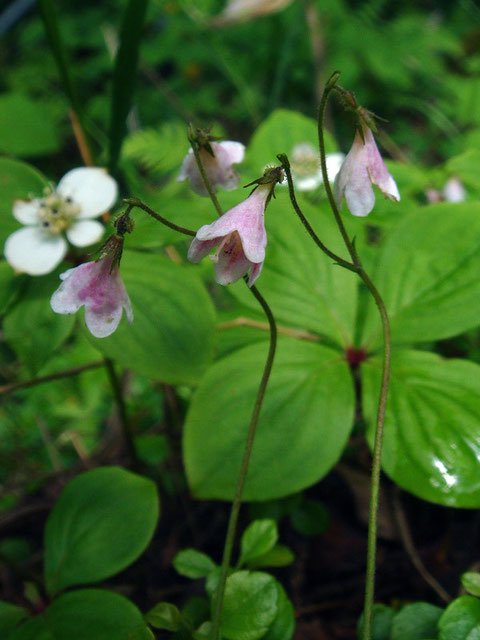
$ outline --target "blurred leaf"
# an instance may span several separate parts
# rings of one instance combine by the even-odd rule
[[[239,565],[244,565],[272,550],[278,539],[278,531],[276,521],[269,519],[256,520],[250,524],[244,532],[241,539],[241,551],[239,561]]]
[[[280,567],[289,565],[294,561],[295,556],[289,547],[279,544],[277,544],[270,550],[264,554],[256,557],[247,563],[248,568],[273,567]]]
[[[153,467],[161,465],[168,457],[168,447],[166,437],[162,434],[148,434],[135,437],[135,449],[139,458],[139,459]]]
[[[11,266],[5,261],[0,261],[0,314],[2,316],[19,294],[22,287],[26,281],[26,277],[15,275],[15,274]]]
[[[443,612],[442,608],[423,602],[416,602],[405,606],[394,617],[391,629],[391,634],[389,640],[422,640],[425,638],[433,638],[437,636],[438,630],[437,626],[439,619]]]
[[[0,96],[0,152],[21,156],[32,156],[45,155],[57,151],[60,145],[60,138],[55,119],[46,105],[41,102],[32,100],[21,94],[6,93]]]
[[[109,164],[109,172],[115,174],[122,144],[126,131],[126,120],[132,104],[136,81],[138,57],[148,0],[129,0],[123,16],[119,46],[115,61],[111,102]]]
[[[395,612],[392,608],[382,604],[374,604],[373,609],[373,616],[371,640],[390,640],[390,635]],[[357,636],[359,640],[363,637],[363,623],[364,617],[363,612],[358,623],[357,632]]]
[[[49,516],[45,531],[45,578],[49,593],[54,594],[70,586],[99,581],[120,571],[133,562],[145,549],[151,539],[158,519],[159,509],[156,485],[150,480],[117,467],[103,467],[82,474],[71,480],[64,489]]]
[[[480,573],[472,572],[467,572],[461,575],[461,582],[464,589],[474,596],[480,597]]]
[[[376,269],[372,277],[384,300],[391,320],[393,343],[401,344],[439,339],[459,334],[480,324],[480,280],[478,276],[480,269],[480,203],[463,203],[457,204],[443,203],[419,209],[406,216],[386,242]],[[363,331],[362,344],[371,349],[379,347],[383,338],[376,306],[370,296],[367,315]]]
[[[260,572],[238,571],[227,578],[221,620],[221,635],[229,640],[256,640],[265,635],[278,613],[279,601],[279,594],[276,581],[273,577],[265,573]]]
[[[130,326],[124,320],[116,332],[108,338],[101,339],[89,338],[100,351],[120,364],[146,376],[172,384],[195,382],[200,378],[213,355],[215,311],[210,298],[194,271],[194,267],[175,264],[160,255],[155,255],[125,251],[122,258],[121,273],[133,306],[134,320]]]
[[[43,613],[19,627],[9,640],[151,640],[152,636],[144,622],[141,613],[134,604],[121,595],[108,591],[97,589],[80,589],[62,595],[53,601]]]
[[[144,616],[147,623],[156,628],[171,631],[178,631],[182,625],[181,615],[178,609],[175,605],[165,602],[161,602],[156,605]]]
[[[216,565],[211,558],[207,555],[194,549],[188,549],[178,552],[173,561],[173,565],[175,569],[179,574],[189,578],[194,579],[206,577],[210,572],[216,568]]]
[[[36,374],[66,339],[70,334],[74,326],[75,316],[61,315],[53,312],[49,303],[50,297],[59,285],[58,273],[64,269],[58,269],[54,272],[45,276],[29,278],[22,296],[8,313],[4,321],[4,331],[5,339],[15,351],[21,361],[27,368],[32,375]]]
[[[21,620],[28,616],[28,612],[23,608],[4,601],[0,601],[0,637],[6,640],[17,626]]]
[[[418,351],[394,350],[392,360],[391,380],[386,411],[382,463],[385,472],[402,488],[425,500],[449,506],[475,508],[480,507],[480,480],[478,472],[478,459],[480,455],[478,428],[480,421],[480,366],[471,362],[453,359],[447,361],[436,354]],[[368,424],[368,439],[372,447],[374,436],[374,429],[381,375],[381,358],[375,357],[367,360],[362,366],[362,397],[364,414]]]
[[[245,501],[265,500],[290,494],[316,482],[328,472],[340,457],[352,426],[354,398],[350,372],[340,353],[315,343],[289,339],[280,339],[271,377],[261,412],[243,497]],[[242,349],[214,364],[203,377],[190,406],[185,425],[183,446],[185,467],[191,489],[196,496],[205,499],[232,499],[234,492],[251,414],[267,352],[267,343],[260,343]]]
[[[185,122],[168,122],[157,128],[142,129],[134,132],[127,137],[124,144],[123,153],[125,157],[137,160],[144,169],[158,175],[162,175],[178,167],[181,163],[188,150],[188,145]]]
[[[307,536],[313,536],[321,534],[325,532],[329,526],[330,520],[329,514],[325,506],[319,502],[311,500],[304,499],[296,510],[290,514],[292,525],[300,534]]]
[[[450,174],[458,176],[465,185],[472,187],[480,191],[480,177],[478,174],[477,168],[480,162],[480,151],[476,149],[469,149],[460,155],[450,159],[446,164],[445,168]]]
[[[39,196],[43,195],[43,190],[48,184],[47,179],[38,171],[32,166],[20,161],[6,158],[0,158],[0,186],[2,197],[0,200],[0,243],[3,251],[3,245],[6,237],[21,226],[19,222],[14,218],[12,212],[14,200],[19,199],[28,199],[30,195]]]
[[[285,591],[279,582],[275,581],[278,594],[277,608],[278,606],[277,614],[269,628],[266,634],[262,636],[262,640],[291,640],[295,629],[295,613],[294,608]]]
[[[438,625],[439,631],[439,640],[478,640],[480,632],[480,600],[472,596],[461,596],[449,604],[440,618]]]

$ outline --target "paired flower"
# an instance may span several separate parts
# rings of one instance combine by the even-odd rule
[[[200,145],[199,152],[202,163],[210,183],[216,192],[216,184],[228,191],[238,188],[239,176],[232,166],[243,161],[245,150],[243,143],[232,141],[215,142],[209,141],[204,145]],[[189,178],[191,187],[198,195],[205,196],[209,195],[202,178],[192,149],[190,149],[181,166],[177,181],[183,181]]]
[[[336,177],[334,186],[335,190],[335,198],[340,208],[344,196],[351,213],[356,216],[367,216],[374,207],[375,197],[372,185],[377,185],[386,197],[398,202],[401,198],[395,181],[389,172],[378,150],[370,127],[362,121],[361,125],[363,137],[357,129],[353,144]]]
[[[60,275],[63,282],[51,298],[50,303],[54,312],[62,314],[72,314],[77,312],[81,306],[85,306],[85,318],[86,326],[95,337],[103,338],[112,334],[118,326],[124,309],[129,323],[133,322],[133,314],[130,300],[119,272],[119,263],[123,246],[123,238],[114,235],[105,243],[100,260],[82,264],[75,268],[70,269]]]
[[[265,209],[277,180],[259,185],[245,201],[235,206],[211,224],[202,226],[198,231],[188,251],[188,259],[195,263],[200,262],[214,247],[218,245],[216,252],[210,257],[214,264],[215,279],[219,284],[228,285],[238,280],[250,270],[248,286],[252,286],[260,274],[264,263],[267,238],[264,223],[264,215]]]
[[[293,148],[290,159],[290,166],[293,178],[296,188],[300,191],[310,191],[315,189],[323,183],[323,178],[318,151],[309,143],[304,142],[298,144]],[[331,153],[326,155],[327,174],[330,182],[333,182],[340,169],[345,156],[343,153]],[[287,182],[282,183],[286,186]]]
[[[41,275],[51,272],[62,260],[66,254],[68,245],[63,235],[64,231],[71,245],[83,248],[100,240],[104,232],[104,227],[100,222],[92,220],[108,210],[114,203],[117,197],[117,183],[103,169],[86,167],[70,170],[60,181],[56,189],[52,189],[42,198],[14,201],[13,214],[18,221],[27,226],[16,231],[7,238],[4,251],[6,259],[15,270],[33,275]]]

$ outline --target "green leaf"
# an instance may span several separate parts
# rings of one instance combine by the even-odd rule
[[[469,149],[460,155],[456,156],[448,161],[445,168],[450,174],[458,176],[465,185],[472,187],[476,189],[480,189],[480,178],[476,169],[480,160],[480,151],[477,149]]]
[[[7,639],[20,622],[23,619],[28,616],[28,612],[23,608],[0,600],[0,638]]]
[[[117,362],[146,376],[172,384],[196,382],[200,378],[213,356],[215,312],[211,300],[196,274],[193,266],[178,265],[159,255],[125,251],[122,259],[121,273],[133,306],[134,320],[130,326],[124,320],[114,334],[104,339],[91,338],[92,343],[103,353]]]
[[[274,546],[271,550],[260,556],[257,556],[247,563],[249,568],[272,567],[280,567],[289,565],[295,560],[295,556],[289,547],[279,544]]]
[[[449,506],[472,508],[480,507],[480,480],[478,472],[478,460],[480,456],[480,446],[478,440],[478,426],[480,422],[480,367],[473,363],[456,359],[446,360],[432,353],[403,350],[393,350],[391,380],[386,411],[382,463],[384,470],[400,487],[426,500]],[[377,357],[366,360],[362,367],[363,407],[368,426],[368,436],[371,446],[374,438],[374,428],[381,374],[381,359]]]
[[[0,315],[3,315],[7,311],[9,307],[16,299],[26,281],[26,277],[15,275],[15,274],[11,266],[5,261],[0,261]]]
[[[50,298],[60,283],[59,276],[60,269],[48,275],[28,279],[23,294],[7,315],[4,321],[4,335],[7,342],[15,351],[22,362],[28,369],[31,375],[35,375],[69,336],[73,328],[75,320],[75,316],[61,315],[53,312],[49,304]]]
[[[324,336],[342,347],[353,345],[357,303],[357,280],[351,272],[333,264],[332,260],[323,254],[310,238],[291,207],[287,194],[277,189],[277,198],[270,203],[266,216],[268,236],[267,254],[259,285],[279,324]],[[348,257],[331,213],[326,206],[318,208],[304,202],[301,208],[320,234],[323,242],[342,257]],[[241,281],[228,288],[244,305],[258,311],[258,304]]]
[[[5,158],[0,158],[0,183],[2,196],[0,200],[0,244],[3,248],[4,241],[12,232],[18,229],[21,225],[13,216],[12,212],[14,200],[19,199],[28,199],[30,195],[41,196],[44,188],[48,185],[47,179],[38,171],[33,167],[21,161]]]
[[[156,628],[172,631],[178,631],[182,625],[181,615],[178,609],[175,605],[165,602],[161,602],[156,605],[144,616],[147,623]]]
[[[59,134],[54,117],[50,109],[40,100],[33,101],[25,95],[13,93],[4,93],[0,98],[0,152],[20,156],[31,156],[46,155],[58,150],[60,143]]]
[[[269,552],[275,545],[278,539],[278,531],[276,521],[269,519],[256,520],[250,524],[244,532],[241,539],[241,549],[239,565],[244,565]]]
[[[133,101],[137,71],[137,64],[140,44],[144,23],[148,0],[129,0],[123,16],[120,37],[120,45],[116,56],[113,77],[113,84],[111,101],[109,167],[111,174],[115,172],[122,144],[126,131],[126,120]]]
[[[464,589],[474,596],[480,597],[480,574],[475,572],[467,572],[461,575],[461,582]]]
[[[390,634],[395,612],[392,608],[382,604],[374,604],[373,611],[373,616],[371,640],[390,640]],[[362,614],[358,623],[357,636],[359,640],[363,637],[363,625],[364,615]]]
[[[354,399],[350,373],[345,361],[336,351],[314,343],[281,338],[260,416],[243,497],[247,501],[265,500],[290,494],[315,483],[331,469],[340,457],[352,426]],[[216,498],[231,500],[234,494],[250,418],[267,352],[267,343],[261,343],[242,349],[213,365],[204,376],[193,398],[185,424],[183,449],[185,466],[190,487],[196,496],[207,499]]]
[[[188,145],[185,122],[168,122],[156,128],[141,129],[130,134],[125,141],[123,151],[124,157],[137,160],[144,169],[158,175],[162,175],[178,167],[181,163],[188,150]]]
[[[265,635],[278,613],[279,598],[277,584],[273,577],[265,573],[260,572],[238,571],[227,578],[221,620],[221,635],[229,640],[256,640]]]
[[[478,634],[480,631],[480,601],[476,598],[468,595],[459,597],[450,603],[440,618],[438,625],[439,631],[439,640],[478,640]]]
[[[266,634],[262,636],[262,640],[289,640],[292,638],[295,628],[295,613],[294,608],[291,602],[288,598],[282,586],[276,580],[275,582],[278,594],[277,608],[278,606],[277,614]]]
[[[277,109],[256,130],[248,147],[245,160],[249,173],[254,178],[259,177],[266,165],[278,165],[277,154],[286,153],[291,160],[292,151],[297,144],[309,143],[314,149],[318,149],[318,133],[316,121],[296,111],[291,111],[283,109]],[[336,145],[332,136],[325,132],[326,152],[330,153],[336,151]]]
[[[371,275],[384,300],[390,317],[393,343],[400,344],[440,339],[458,334],[478,325],[480,321],[480,280],[478,276],[480,269],[480,205],[476,203],[465,203],[457,204],[444,203],[418,209],[405,217],[385,244],[376,271]],[[372,349],[380,346],[382,341],[381,327],[375,305],[369,297],[369,306],[363,333],[363,345]]]
[[[134,604],[119,594],[99,589],[82,589],[67,593],[54,600],[45,612],[18,628],[9,640],[147,640],[152,637],[147,628],[140,612]]]
[[[175,569],[179,574],[192,579],[202,578],[207,576],[217,566],[209,556],[194,549],[187,549],[177,553],[173,561],[173,565]]]
[[[291,521],[294,528],[303,535],[310,536],[320,535],[326,531],[329,525],[330,521],[329,513],[324,505],[316,501],[304,499],[298,508],[291,513]]]
[[[45,576],[48,592],[54,594],[70,586],[99,581],[120,571],[129,565],[145,550],[151,539],[158,519],[159,509],[156,485],[150,480],[117,467],[103,467],[81,474],[69,482],[62,492],[48,518],[45,533]]]
[[[436,637],[438,632],[438,622],[443,612],[442,608],[423,602],[416,602],[405,606],[394,616],[389,640],[421,640],[425,638]]]

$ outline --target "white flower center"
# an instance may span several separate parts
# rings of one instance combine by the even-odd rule
[[[38,215],[40,227],[45,231],[52,234],[58,234],[66,230],[71,227],[80,212],[80,206],[74,203],[70,197],[63,198],[54,191],[41,199],[39,205]]]

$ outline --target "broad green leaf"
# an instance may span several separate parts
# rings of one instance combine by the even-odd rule
[[[290,494],[315,483],[331,469],[340,457],[352,426],[354,399],[350,372],[340,353],[315,343],[281,338],[260,416],[243,497],[247,501],[265,500]],[[217,498],[231,500],[234,494],[252,411],[267,353],[267,343],[261,343],[242,349],[218,362],[209,369],[203,378],[190,406],[184,430],[184,461],[190,486],[195,495],[202,498]]]
[[[6,261],[2,260],[0,263],[0,315],[4,314],[12,303],[20,293],[27,280],[25,276],[19,276],[15,274],[11,266]]]
[[[333,264],[332,260],[323,254],[310,237],[291,207],[287,194],[277,190],[277,199],[270,202],[266,215],[268,238],[265,261],[258,287],[271,307],[279,324],[326,336],[340,345],[348,346],[353,343],[357,297],[357,277],[353,273]],[[319,234],[324,244],[342,257],[347,258],[339,232],[334,223],[332,214],[325,205],[317,208],[306,203],[301,205],[305,214]],[[258,304],[242,282],[233,285],[228,289],[247,307],[258,310]]]
[[[48,275],[28,279],[21,297],[9,311],[4,321],[4,333],[5,339],[14,350],[32,375],[36,374],[67,338],[73,329],[75,317],[70,315],[62,315],[53,312],[49,303],[51,295],[58,288],[60,281],[58,276],[59,269]]]
[[[0,245],[3,253],[3,246],[6,239],[12,232],[21,227],[21,225],[13,216],[12,212],[14,200],[19,199],[28,199],[30,195],[35,196],[41,196],[48,183],[47,179],[38,171],[33,167],[26,163],[17,160],[6,158],[0,158],[0,187],[2,196],[0,200]]]
[[[480,280],[478,276],[480,269],[480,203],[446,203],[420,208],[405,217],[385,244],[376,271],[370,275],[382,295],[390,315],[393,343],[400,344],[441,339],[461,333],[480,324]],[[382,332],[375,304],[370,300],[363,336],[363,345],[372,348],[378,347],[382,341]]]
[[[278,539],[278,531],[276,521],[269,519],[256,520],[250,524],[244,532],[241,539],[241,550],[239,562],[240,565],[246,564],[270,551],[275,545]]]
[[[277,154],[286,153],[290,159],[295,146],[307,142],[313,149],[318,150],[318,133],[316,121],[298,112],[282,109],[278,109],[271,114],[256,130],[248,146],[245,162],[250,175],[255,179],[261,175],[266,165],[278,165]],[[332,137],[325,132],[327,154],[336,151],[336,145]]]
[[[229,640],[256,640],[264,636],[278,613],[279,595],[276,581],[273,577],[265,573],[260,572],[238,571],[227,578],[221,620],[221,635]]]
[[[319,502],[311,500],[304,499],[297,509],[292,512],[290,516],[293,527],[301,534],[307,536],[311,536],[318,535],[325,532],[329,525],[330,519],[329,514],[325,506]]]
[[[4,601],[0,601],[0,638],[4,638],[6,640],[20,622],[23,619],[28,616],[28,612],[23,608]]]
[[[478,597],[480,596],[480,574],[475,572],[467,572],[461,575],[461,581],[463,588],[471,594]]]
[[[372,631],[371,640],[390,640],[390,634],[395,612],[392,608],[382,604],[374,604],[373,611]],[[362,638],[364,616],[362,614],[358,623],[357,636],[359,640]]]
[[[480,600],[472,596],[460,596],[451,603],[450,603],[440,618],[438,625],[439,631],[439,640],[478,640],[478,634],[480,630]]]
[[[450,159],[446,164],[446,169],[449,173],[457,176],[468,186],[480,189],[480,178],[476,169],[480,160],[480,151],[477,149],[470,149],[459,155]]]
[[[439,619],[443,612],[442,608],[423,602],[417,602],[405,606],[394,617],[389,640],[422,640],[425,638],[436,637],[438,630],[437,626]]]
[[[175,605],[165,602],[161,602],[154,606],[145,616],[146,622],[152,626],[159,629],[165,629],[171,631],[178,631],[182,625],[181,615],[178,609]]]
[[[277,614],[266,634],[262,636],[262,640],[289,640],[292,638],[295,628],[295,612],[293,606],[281,584],[276,581],[275,583],[277,588],[278,596],[277,608],[278,606]]]
[[[207,555],[194,549],[188,549],[178,552],[173,561],[173,565],[175,569],[179,574],[192,579],[202,578],[207,576],[210,572],[216,568],[216,565],[211,558]]]
[[[108,591],[97,589],[81,589],[64,594],[54,600],[45,612],[23,625],[12,635],[10,640],[131,640],[147,640],[152,637],[144,621],[140,612],[134,604],[121,595]]]
[[[478,472],[478,460],[480,456],[480,366],[471,362],[453,359],[446,360],[432,353],[406,350],[393,350],[391,379],[386,411],[382,463],[384,470],[399,486],[423,499],[449,506],[473,508],[480,506],[480,478]],[[381,374],[381,359],[376,357],[366,361],[362,366],[363,409],[368,425],[368,441],[373,444],[375,419],[377,408]]]
[[[122,259],[121,273],[133,306],[134,320],[130,326],[124,319],[117,331],[108,338],[91,340],[100,351],[120,364],[146,376],[173,384],[185,382],[197,382],[213,356],[215,311],[211,300],[196,274],[193,266],[178,265],[161,256],[125,251]]]
[[[117,467],[103,467],[81,474],[69,482],[62,492],[48,518],[45,533],[45,576],[48,592],[54,594],[70,586],[96,582],[113,575],[128,566],[145,550],[151,539],[158,519],[159,509],[156,485],[150,480]]]
[[[60,143],[59,134],[55,119],[50,109],[40,100],[32,100],[25,95],[13,93],[4,93],[0,98],[0,152],[25,157],[45,155],[58,150]]]

